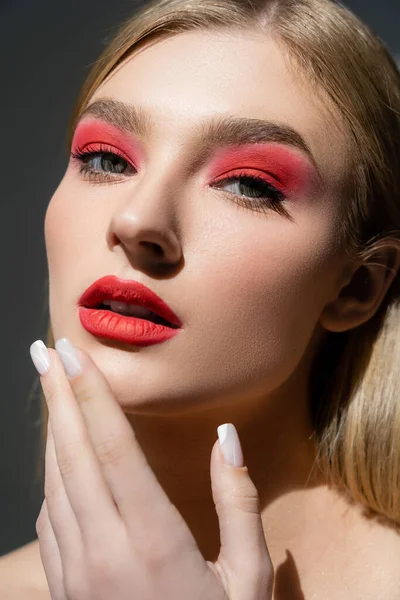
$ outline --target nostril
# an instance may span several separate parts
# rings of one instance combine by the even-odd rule
[[[162,256],[164,255],[164,251],[162,247],[158,244],[152,242],[144,241],[143,241],[139,243],[144,246],[149,248],[156,256]]]

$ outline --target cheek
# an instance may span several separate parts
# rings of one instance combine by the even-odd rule
[[[100,208],[98,204],[95,211],[89,195],[82,197],[82,189],[70,182],[66,175],[51,198],[45,214],[44,227],[45,241],[50,271],[54,271],[52,275],[56,275],[58,263],[66,264],[71,263],[86,252],[92,245],[93,239],[98,235],[95,216],[100,216]],[[56,269],[52,268],[54,263]]]
[[[226,347],[234,357],[235,365],[242,364],[243,373],[248,368],[253,374],[258,371],[270,380],[271,384],[287,377],[299,362],[310,341],[324,305],[331,296],[333,288],[332,249],[328,233],[316,232],[313,225],[306,228],[274,219],[264,222],[252,220],[251,229],[231,230],[229,236],[220,236],[212,253],[203,253],[197,281],[203,282],[197,301],[202,308],[202,329],[219,333],[213,340],[214,350],[220,355]]]
[[[44,227],[45,241],[47,256],[50,280],[58,273],[57,265],[62,258],[64,253],[62,240],[69,234],[68,215],[65,210],[65,204],[62,200],[62,194],[60,186],[53,195],[49,203],[45,214]]]
[[[82,258],[89,260],[90,253],[96,247],[98,255],[99,242],[94,240],[98,235],[94,214],[98,215],[97,211],[90,210],[90,202],[83,202],[81,193],[63,179],[50,201],[46,211],[44,223],[44,231],[50,286],[50,296],[57,294],[57,298],[67,298],[71,296],[71,286],[76,287],[76,282],[79,278],[79,271],[76,267],[82,264]]]

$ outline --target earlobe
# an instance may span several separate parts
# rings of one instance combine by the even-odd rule
[[[355,270],[351,279],[339,292],[337,297],[326,305],[320,317],[320,324],[325,330],[335,332],[343,332],[359,326],[372,318],[379,308],[394,279],[398,275],[400,263],[400,248],[387,248],[379,252],[379,259],[376,255],[365,262]]]

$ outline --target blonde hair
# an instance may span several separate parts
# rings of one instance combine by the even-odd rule
[[[70,147],[75,126],[92,95],[109,74],[142,43],[192,30],[214,31],[244,29],[262,32],[274,39],[289,58],[296,76],[303,75],[314,84],[315,91],[325,91],[345,126],[349,140],[349,160],[347,173],[343,173],[345,197],[342,227],[337,236],[349,253],[362,263],[373,259],[380,249],[400,243],[400,75],[395,62],[381,41],[346,8],[330,0],[172,0],[162,0],[147,5],[137,14],[125,21],[93,66],[82,88],[71,120],[68,143]],[[400,286],[396,276],[377,313],[364,324],[344,333],[328,333],[316,356],[310,378],[310,408],[314,424],[318,463],[328,482],[347,494],[349,499],[364,506],[368,512],[392,524],[400,525],[400,390],[398,372],[400,365]],[[42,396],[43,438],[41,452],[43,461],[48,409]],[[53,334],[49,323],[47,345],[54,348]]]

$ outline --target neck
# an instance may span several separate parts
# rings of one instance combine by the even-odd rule
[[[190,528],[205,559],[215,561],[218,555],[220,545],[218,523],[211,492],[210,469],[211,449],[217,437],[217,426],[226,422],[233,422],[239,433],[246,465],[259,493],[262,515],[267,514],[272,502],[276,514],[276,503],[289,492],[317,485],[313,471],[315,448],[308,412],[308,403],[305,380],[301,383],[298,377],[293,377],[281,390],[268,395],[257,393],[217,408],[201,412],[166,416],[131,413],[127,416],[150,465],[163,488]]]

